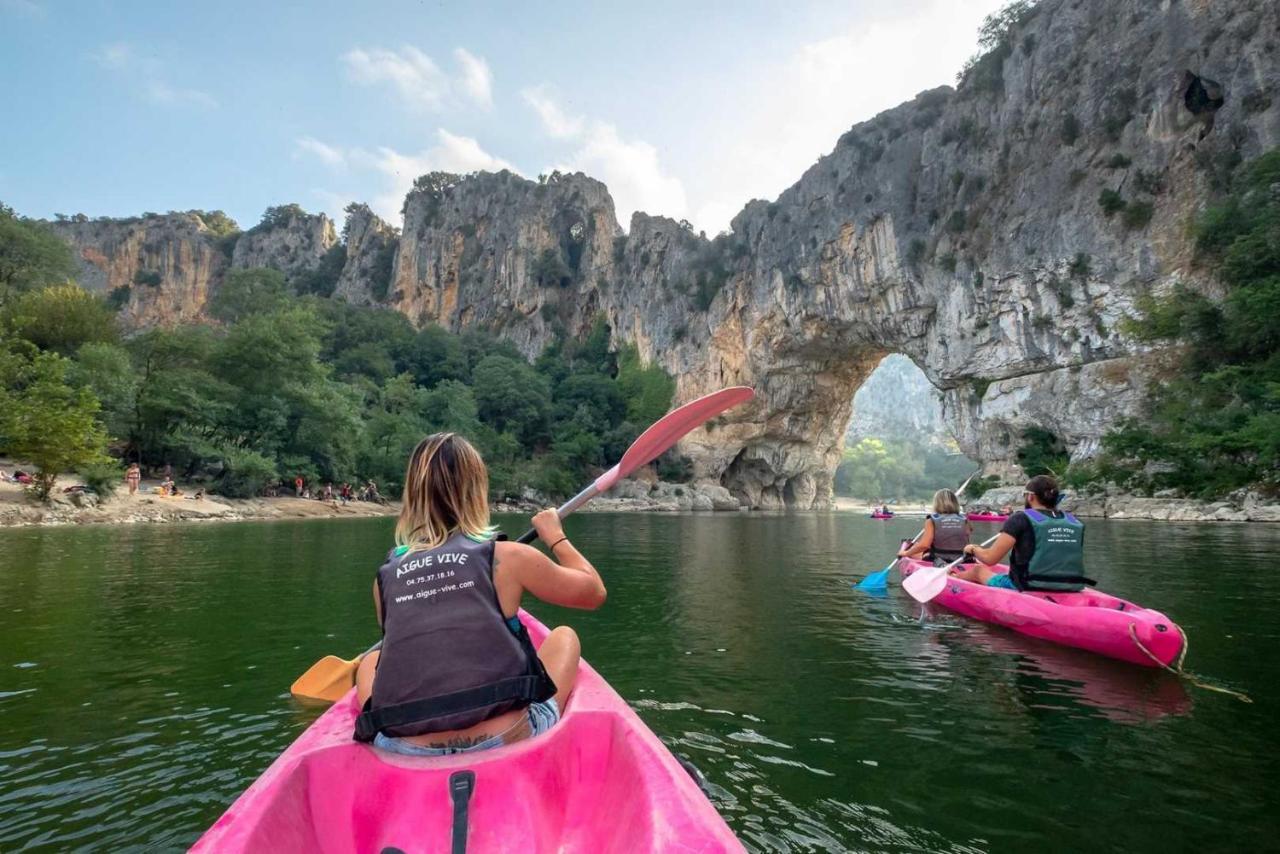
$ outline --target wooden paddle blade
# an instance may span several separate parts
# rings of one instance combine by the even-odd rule
[[[937,596],[946,588],[949,566],[944,567],[932,567],[919,570],[913,573],[902,581],[902,587],[913,598],[922,603],[927,603]]]
[[[295,697],[330,702],[335,702],[345,695],[355,683],[355,675],[359,660],[345,660],[329,654],[315,663],[291,685],[290,691]]]

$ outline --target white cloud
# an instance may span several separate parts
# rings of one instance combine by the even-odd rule
[[[580,117],[566,115],[545,87],[534,87],[523,90],[521,94],[526,103],[537,113],[545,131],[551,136],[558,139],[577,137],[584,129],[584,120]]]
[[[367,85],[384,82],[389,83],[406,103],[422,109],[434,109],[439,107],[448,90],[447,78],[430,57],[412,46],[406,46],[399,51],[380,49],[367,50],[356,48],[343,55],[342,59],[352,80]]]
[[[160,80],[149,80],[144,88],[148,98],[155,103],[169,105],[175,105],[188,104],[205,108],[212,108],[218,106],[217,101],[210,95],[200,90],[174,87]]]
[[[296,140],[297,153],[312,155],[329,167],[340,168],[346,165],[346,154],[340,149],[329,145],[309,136],[305,136]]]
[[[435,171],[443,171],[464,174],[476,171],[518,171],[511,163],[484,150],[476,139],[439,129],[435,133],[437,143],[416,153],[404,153],[385,146],[370,150],[360,148],[342,149],[310,137],[302,137],[296,141],[296,153],[314,157],[331,167],[349,169],[366,181],[378,181],[373,176],[380,176],[382,189],[371,193],[364,190],[348,196],[323,189],[313,189],[312,194],[325,201],[327,211],[340,211],[353,197],[368,198],[372,195],[370,207],[387,221],[399,222],[404,199],[417,177]]]
[[[491,70],[485,60],[472,54],[464,48],[459,47],[454,50],[454,56],[461,70],[458,80],[458,84],[462,91],[480,106],[487,109],[492,107],[492,87],[493,79]]]
[[[413,46],[404,46],[398,50],[353,48],[341,57],[350,79],[362,85],[389,84],[403,102],[414,109],[429,111],[441,109],[460,95],[487,109],[492,105],[492,74],[486,61],[460,47],[453,52],[460,69],[457,77],[451,78],[425,53]]]
[[[545,130],[550,137],[576,142],[577,149],[563,162],[552,167],[564,171],[582,171],[603,181],[610,190],[620,222],[626,226],[636,210],[678,218],[686,216],[687,202],[683,183],[662,167],[656,148],[644,140],[625,140],[613,124],[567,114],[543,86],[523,91],[524,99],[538,115]]]
[[[214,97],[205,91],[172,85],[165,79],[163,62],[153,57],[140,56],[128,42],[116,42],[105,45],[89,55],[90,59],[104,69],[117,76],[138,93],[153,103],[168,106],[191,106],[207,109],[218,107],[218,103]]]
[[[907,100],[924,90],[952,82],[963,61],[975,51],[975,30],[985,15],[1001,6],[1004,0],[926,0],[892,6],[894,16],[850,26],[835,35],[803,45],[780,63],[756,65],[740,78],[740,85],[708,110],[700,127],[688,129],[694,139],[707,140],[704,150],[696,151],[680,166],[689,178],[690,194],[695,198],[692,220],[710,233],[727,227],[730,218],[751,198],[773,198],[797,180],[818,157],[831,151],[840,135],[852,125]]]

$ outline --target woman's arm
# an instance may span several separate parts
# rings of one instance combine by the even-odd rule
[[[924,525],[923,532],[914,545],[909,548],[898,551],[898,557],[915,558],[924,555],[931,546],[934,535],[934,527],[931,519],[926,518]]]
[[[494,577],[504,589],[499,592],[504,607],[518,607],[520,593],[526,591],[551,604],[580,609],[593,610],[604,604],[607,594],[603,581],[593,566],[564,536],[559,517],[554,509],[547,509],[533,517],[533,524],[540,537],[552,550],[555,561],[531,546],[513,542],[500,542],[495,545],[495,571],[499,565],[503,570]]]
[[[988,566],[995,565],[1009,553],[1015,542],[1014,537],[1006,533],[1000,533],[990,547],[984,548],[980,545],[970,544],[964,547],[965,554],[974,556],[980,561]]]
[[[378,578],[375,576],[373,584],[373,596],[375,607],[375,612],[379,626],[383,627],[383,616]]]

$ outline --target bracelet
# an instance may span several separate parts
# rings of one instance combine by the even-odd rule
[[[548,547],[549,551],[554,551],[555,547],[564,542],[568,540],[568,536],[563,536],[558,540],[549,546]]]

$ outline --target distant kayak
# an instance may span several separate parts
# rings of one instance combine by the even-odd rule
[[[1181,629],[1164,614],[1099,591],[1087,589],[1079,592],[1025,592],[977,584],[951,577],[943,591],[933,601],[948,609],[971,618],[1004,626],[1020,633],[1148,667],[1171,666],[1181,655],[1185,642]],[[934,564],[912,559],[903,559],[898,566],[904,577]],[[997,566],[995,570],[1007,573],[1007,567]]]
[[[885,520],[895,518],[895,514],[891,513],[882,513],[874,512],[870,514],[870,518],[874,519]]]
[[[997,523],[1006,521],[1009,517],[1007,515],[988,513],[967,513],[965,518],[969,521],[980,522],[995,522]]]
[[[563,719],[543,735],[496,749],[441,757],[410,757],[390,754],[351,740],[358,709],[354,689],[327,711],[284,751],[196,843],[192,851],[212,852],[304,851],[315,852],[449,851],[461,799],[467,852],[550,851],[583,852],[677,851],[740,852],[742,846],[691,775],[595,670],[583,662]],[[537,646],[549,631],[527,613],[520,614]],[[474,793],[461,798],[458,787]]]

